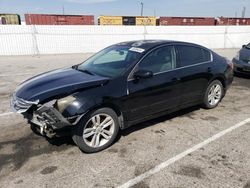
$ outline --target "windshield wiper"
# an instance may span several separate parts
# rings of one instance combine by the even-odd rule
[[[80,65],[74,65],[73,64],[72,69],[78,70],[78,71],[86,73],[91,75],[95,75],[95,74],[88,70],[80,69],[78,69],[78,66]]]
[[[81,72],[88,73],[86,74],[95,75],[93,73],[88,70],[76,69],[77,70]]]

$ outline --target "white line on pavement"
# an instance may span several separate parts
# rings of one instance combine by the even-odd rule
[[[6,112],[8,113],[4,113],[0,114],[0,117],[10,115],[14,113],[12,112]]]
[[[128,188],[137,184],[147,178],[157,173],[170,165],[183,158],[189,154],[207,145],[223,136],[244,125],[250,122],[250,118],[247,119],[229,128],[218,133],[202,142],[173,157],[165,161],[146,172],[132,179],[120,186],[117,187],[119,188]]]
[[[22,73],[18,74],[12,73],[14,74],[5,75],[7,74],[3,75],[0,75],[0,77],[8,77],[19,76],[32,75],[35,73]]]

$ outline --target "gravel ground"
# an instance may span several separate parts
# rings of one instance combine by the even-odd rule
[[[122,184],[135,177],[146,172],[154,167],[216,134],[250,117],[250,77],[236,77],[232,86],[220,105],[212,110],[205,110],[199,107],[193,107],[140,124],[123,131],[119,140],[113,146],[102,152],[95,154],[84,154],[75,146],[70,138],[64,138],[49,140],[34,134],[21,116],[14,114],[4,114],[9,112],[9,95],[19,83],[32,76],[49,70],[73,65],[81,62],[92,54],[73,54],[69,55],[54,55],[34,57],[29,56],[7,57],[0,57],[0,180],[0,187],[115,187]],[[250,151],[249,147],[250,139],[250,124],[248,123],[176,162],[166,168],[133,186],[134,187],[206,187],[233,187],[250,188]],[[231,59],[236,53],[238,49],[215,50],[220,54]]]

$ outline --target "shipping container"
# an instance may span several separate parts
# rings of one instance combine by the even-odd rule
[[[216,19],[216,25],[250,25],[250,18],[230,18],[220,17]]]
[[[197,26],[206,25],[215,25],[215,18],[209,17],[160,17],[160,22],[159,24],[163,26],[168,25],[199,25]]]
[[[159,26],[160,24],[160,18],[157,18],[156,21],[156,25]]]
[[[98,19],[98,24],[101,25],[154,25],[155,27],[156,23],[156,17],[146,17],[136,16],[138,17],[132,16],[100,16]]]
[[[122,17],[123,21],[123,25],[136,25],[136,18],[134,17]]]
[[[152,26],[156,26],[156,17],[151,16],[147,17],[149,16],[144,17],[140,16],[137,16],[136,19],[136,25],[145,25]]]
[[[6,25],[6,21],[5,17],[0,17],[0,25]]]
[[[21,24],[21,20],[19,15],[17,14],[0,14],[0,24],[7,25],[19,25]]]
[[[25,14],[25,20],[27,25],[94,25],[94,16],[92,15],[63,15],[45,14]]]
[[[100,16],[98,19],[98,25],[123,25],[123,20],[122,16]]]

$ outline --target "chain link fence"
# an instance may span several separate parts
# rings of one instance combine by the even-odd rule
[[[242,45],[250,42],[250,26],[49,26],[27,25],[0,25],[0,56],[9,55],[29,55],[52,54],[75,53],[83,53],[96,52],[105,47],[120,42],[134,40],[154,39],[175,40],[197,43],[213,49],[220,48],[240,48]]]

